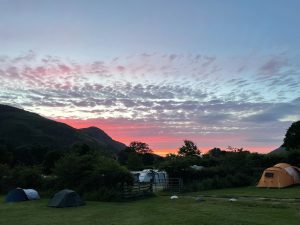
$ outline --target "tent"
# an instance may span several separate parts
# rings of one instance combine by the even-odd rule
[[[80,197],[75,191],[67,189],[65,189],[56,193],[49,201],[48,206],[51,207],[63,208],[66,207],[74,207],[81,206],[85,204],[81,199]]]
[[[35,200],[40,198],[38,192],[36,190],[32,189],[27,189],[17,188],[10,191],[9,192],[6,197],[5,202],[15,202],[31,200]]]
[[[23,191],[24,191],[26,195],[29,200],[35,200],[40,199],[40,197],[37,191],[33,189],[23,189]]]
[[[263,187],[278,188],[282,188],[296,184],[300,184],[300,172],[299,168],[290,165],[286,163],[280,163],[278,164],[277,164],[272,167],[266,169],[263,173],[260,180],[257,185],[257,187]]]

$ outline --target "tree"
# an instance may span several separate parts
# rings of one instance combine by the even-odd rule
[[[288,152],[288,163],[292,164],[291,165],[299,167],[300,163],[300,151],[295,150],[291,150],[289,151]]]
[[[173,159],[178,157],[179,156],[173,153],[169,153],[168,154],[167,153],[165,157],[168,161],[168,159]]]
[[[153,152],[149,147],[149,145],[145,143],[137,141],[134,141],[130,143],[130,144],[127,148],[122,151],[121,150],[118,154],[118,160],[120,164],[125,165],[130,169],[133,170],[141,169],[144,165],[148,166],[153,165],[154,161],[154,157]]]
[[[31,167],[32,166],[25,166],[21,165],[23,166],[17,166],[12,169],[11,172],[10,176],[11,182],[10,182],[12,186],[25,188],[29,188],[36,187],[36,188],[41,187],[42,183],[42,179],[41,172],[40,168],[35,166]]]
[[[222,156],[223,153],[221,149],[220,148],[216,148],[216,147],[208,151],[208,154],[211,156],[218,158],[221,156]]]
[[[227,149],[232,152],[249,152],[249,151],[242,148],[235,147],[229,146],[228,145]]]
[[[83,155],[91,153],[93,151],[90,147],[90,146],[84,143],[76,143],[72,145],[71,150],[73,152],[80,155]]]
[[[143,164],[142,159],[138,156],[140,155],[136,154],[133,153],[129,155],[127,164],[127,168],[131,170],[141,170],[143,168]]]
[[[129,146],[127,148],[133,152],[140,154],[151,154],[153,153],[152,149],[150,149],[149,145],[145,143],[137,141],[132,141],[134,142],[131,142]]]
[[[103,188],[109,189],[113,194],[113,190],[121,190],[122,184],[132,182],[133,178],[129,171],[119,165],[115,160],[105,157],[104,157],[97,153],[93,152],[89,154],[81,155],[74,153],[67,154],[62,157],[57,161],[55,165],[54,172],[57,178],[57,183],[61,188],[66,187],[73,188],[81,193],[96,192],[103,190]]]
[[[49,151],[45,156],[43,164],[43,168],[45,173],[48,174],[52,173],[53,168],[54,169],[56,161],[58,161],[62,156],[63,158],[63,152],[58,150],[53,150],[55,151]]]
[[[9,150],[7,147],[8,146],[2,145],[0,145],[0,163],[9,164],[11,164],[13,160],[13,153],[10,151]]]
[[[288,129],[285,136],[283,146],[287,148],[288,150],[291,149],[300,149],[300,121],[299,121],[292,123],[292,124]]]
[[[201,153],[197,146],[192,141],[188,140],[184,140],[184,145],[179,149],[178,154],[181,156],[199,156]]]

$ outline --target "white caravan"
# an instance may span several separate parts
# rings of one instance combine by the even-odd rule
[[[166,171],[162,171],[149,169],[144,169],[146,170],[135,172],[131,172],[135,175],[139,174],[139,177],[138,175],[139,182],[151,182],[157,184],[162,183],[166,183],[168,178],[167,172]]]

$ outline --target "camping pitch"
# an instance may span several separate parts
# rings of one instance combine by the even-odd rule
[[[80,197],[75,191],[67,189],[65,189],[56,193],[49,201],[48,206],[51,207],[63,208],[68,207],[76,207],[81,206],[85,204],[81,199]]]
[[[35,200],[40,199],[40,197],[37,191],[33,189],[27,189],[17,188],[10,191],[9,192],[6,197],[5,202],[17,202],[31,200]]]
[[[280,188],[283,188],[289,186],[300,183],[300,172],[299,168],[290,165],[285,163],[279,163],[272,167],[266,169],[263,173],[260,180],[257,185],[257,187]]]

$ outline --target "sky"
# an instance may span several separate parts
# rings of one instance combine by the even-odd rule
[[[108,133],[114,139],[128,144],[132,141],[146,142],[158,155],[177,151],[185,139],[194,141],[202,153],[214,147],[225,149],[229,146],[247,149],[253,152],[269,152],[281,145],[287,128],[294,122],[300,119],[300,0],[227,0],[223,1],[211,0],[88,0],[0,0],[0,103],[19,107],[78,128],[96,126]]]

